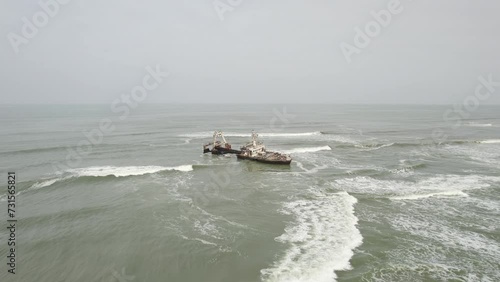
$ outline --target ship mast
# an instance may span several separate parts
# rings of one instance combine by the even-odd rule
[[[216,144],[217,138],[217,137],[221,137],[223,141],[222,146],[226,146],[225,145],[227,142],[222,132],[223,131],[215,131],[213,135],[213,144]]]
[[[252,131],[252,142],[253,146],[256,146],[257,144],[257,139],[258,135],[253,129]]]

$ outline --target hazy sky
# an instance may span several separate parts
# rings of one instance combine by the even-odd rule
[[[229,7],[221,20],[212,0],[196,1],[152,0],[135,1],[127,0],[70,0],[51,16],[30,39],[23,36],[23,16],[30,21],[43,10],[37,1],[14,1],[2,0],[0,6],[0,87],[1,103],[108,103],[140,84],[146,72],[144,67],[159,65],[171,75],[155,90],[150,93],[146,102],[212,102],[301,103],[414,103],[449,104],[458,103],[474,93],[479,77],[492,74],[495,81],[500,81],[500,1],[486,0],[400,1],[400,13],[392,14],[390,22],[375,35],[367,45],[351,56],[349,64],[340,48],[342,41],[354,47],[355,27],[362,29],[373,19],[372,11],[387,10],[388,1],[280,0],[273,1],[255,0],[219,0],[219,8]],[[500,104],[500,86],[496,91],[484,104]],[[19,52],[15,53],[12,42],[12,33],[16,33]]]

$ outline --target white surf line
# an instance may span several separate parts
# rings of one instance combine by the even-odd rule
[[[451,197],[453,196],[468,197],[469,195],[461,191],[446,191],[444,192],[438,192],[426,194],[416,194],[401,196],[390,197],[391,200],[416,200],[428,198],[433,197]]]
[[[193,169],[192,165],[182,165],[174,167],[152,166],[126,166],[122,167],[106,166],[102,166],[82,168],[68,170],[66,171],[77,177],[86,176],[92,176],[97,177],[110,176],[112,175],[116,177],[135,176],[139,175],[150,174],[162,171],[174,170],[179,171],[185,172],[192,171]]]
[[[285,233],[274,239],[279,242],[290,245],[283,256],[269,268],[261,270],[261,277],[263,281],[275,282],[280,281],[297,281],[332,282],[337,278],[334,271],[351,269],[349,261],[353,255],[353,250],[362,243],[362,236],[357,227],[358,218],[354,215],[354,206],[357,201],[354,197],[345,192],[335,194],[319,195],[313,200],[300,200],[284,204],[283,213],[294,215],[295,221],[290,223],[285,229]]]
[[[27,189],[22,191],[18,192],[18,194],[50,186],[58,182],[77,177],[88,176],[98,177],[109,176],[113,175],[116,177],[135,176],[154,173],[162,171],[167,171],[172,170],[184,172],[188,172],[193,170],[193,165],[183,165],[174,167],[150,166],[140,166],[118,167],[107,166],[97,167],[92,167],[82,168],[67,170],[66,172],[71,174],[64,177],[60,177],[49,179],[45,179],[37,182]],[[0,199],[1,202],[1,196]]]
[[[26,192],[27,192],[45,187],[49,186],[57,182],[69,178],[67,177],[65,178],[61,178],[47,179],[40,182],[38,182],[34,184],[28,188],[24,190],[19,191],[13,196],[18,196]],[[0,202],[6,201],[7,199],[7,194],[2,194],[4,195],[0,195]]]
[[[492,183],[500,183],[500,177],[495,176],[475,175],[434,175],[419,180],[416,182],[405,180],[382,180],[367,176],[359,176],[352,178],[348,178],[338,179],[332,182],[332,186],[339,189],[343,189],[352,193],[358,193],[374,195],[377,197],[382,197],[388,199],[421,198],[437,196],[437,197],[456,196],[464,196],[468,191],[492,187]]]
[[[328,151],[332,150],[330,146],[326,145],[327,146],[314,147],[310,147],[296,148],[288,150],[284,150],[283,152],[287,154],[304,153],[308,153],[322,151]]]
[[[486,144],[495,144],[500,143],[500,139],[487,139],[489,140],[485,140],[479,141],[479,143]]]
[[[466,124],[466,126],[475,127],[489,127],[494,126],[490,123],[483,124],[479,123],[468,123],[470,124]]]
[[[32,185],[29,189],[36,189],[41,188],[52,185],[53,184],[57,182],[68,178],[53,178],[55,179],[51,179],[40,182],[38,182]]]

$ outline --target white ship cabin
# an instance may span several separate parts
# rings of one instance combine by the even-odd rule
[[[265,145],[263,145],[263,143],[257,140],[258,134],[253,131],[252,132],[252,142],[248,143],[244,148],[247,152],[248,151],[250,156],[256,156],[260,154],[265,154],[266,150]]]

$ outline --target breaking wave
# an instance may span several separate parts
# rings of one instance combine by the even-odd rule
[[[98,177],[109,176],[121,177],[141,175],[154,173],[162,171],[167,171],[171,170],[187,172],[188,171],[192,171],[193,169],[192,165],[183,165],[175,167],[151,166],[138,166],[116,167],[111,166],[93,167],[73,169],[67,170],[67,172],[77,177],[88,176]]]
[[[484,140],[451,140],[440,143],[436,143],[431,140],[422,140],[419,142],[400,142],[380,143],[376,142],[372,143],[354,142],[350,144],[337,145],[336,147],[343,148],[348,148],[353,147],[368,151],[376,150],[387,147],[400,147],[402,148],[407,147],[430,146],[454,145],[475,144],[493,144],[500,143],[500,139],[488,139]],[[345,143],[350,143],[348,142],[342,142]]]
[[[465,193],[461,191],[446,191],[444,192],[440,192],[425,194],[418,194],[402,196],[390,197],[391,200],[415,200],[433,197],[450,197],[455,196],[468,197],[468,194]]]
[[[188,172],[193,170],[193,165],[182,165],[174,167],[152,166],[134,166],[118,167],[108,166],[71,169],[63,172],[61,177],[49,179],[37,182],[27,189],[28,190],[37,189],[53,185],[58,182],[72,178],[85,177],[104,177],[109,176],[120,177],[135,176],[156,173],[162,171],[173,171]]]
[[[421,199],[423,198],[445,196],[464,196],[464,191],[491,187],[492,183],[500,183],[500,177],[475,175],[441,175],[422,179],[416,182],[412,181],[386,180],[382,180],[365,176],[360,176],[353,178],[338,179],[332,183],[334,187],[345,190],[351,193],[355,193],[370,194],[376,197],[385,197],[390,199],[401,200]]]
[[[36,189],[41,188],[52,185],[53,184],[61,180],[66,179],[67,178],[53,178],[55,179],[51,179],[39,182],[36,183],[31,186],[30,189]]]
[[[494,126],[490,123],[468,123],[467,126],[474,127],[491,127]]]
[[[322,146],[320,147],[315,147],[301,148],[297,148],[289,150],[285,150],[284,153],[290,154],[299,153],[306,153],[322,151],[327,151],[331,150],[331,147],[329,146]]]
[[[354,213],[354,206],[357,201],[354,197],[345,192],[327,195],[318,193],[313,199],[306,199],[290,202],[285,204],[282,212],[294,216],[295,221],[290,223],[285,229],[285,233],[275,239],[276,241],[290,245],[283,256],[269,268],[261,270],[261,276],[264,281],[313,281],[317,282],[328,281],[335,281],[336,275],[334,271],[351,269],[350,260],[353,255],[353,250],[361,244],[363,239],[360,232],[356,227],[358,220]]]
[[[500,143],[500,139],[491,139],[487,140],[479,141],[479,143],[488,144],[495,144]]]
[[[360,141],[345,142],[341,141],[342,142],[347,144],[338,145],[335,147],[344,148],[356,148],[361,149],[365,151],[377,150],[382,148],[394,146],[395,147],[410,147],[424,145],[430,145],[431,143],[426,144],[422,143],[415,143],[407,142],[409,143],[401,142],[379,143],[378,142],[370,143],[364,143]]]

